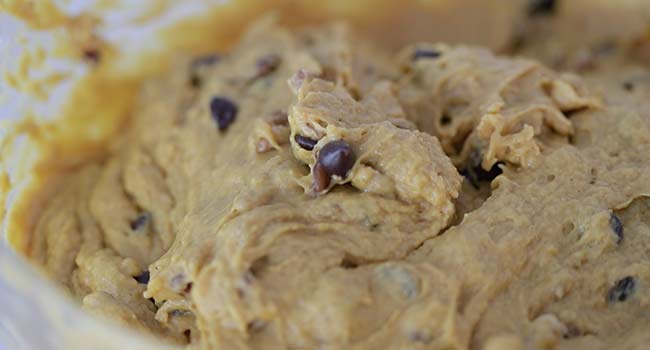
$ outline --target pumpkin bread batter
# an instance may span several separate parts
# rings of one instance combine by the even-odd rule
[[[341,23],[291,32],[267,19],[256,23],[230,53],[177,62],[175,71],[144,84],[126,133],[113,141],[107,158],[87,164],[68,175],[39,218],[28,254],[90,311],[187,347],[198,349],[642,349],[650,343],[650,116],[642,102],[649,90],[640,85],[631,93],[608,77],[606,69],[586,79],[554,71],[531,59],[502,57],[480,48],[417,43],[394,55],[356,37]]]

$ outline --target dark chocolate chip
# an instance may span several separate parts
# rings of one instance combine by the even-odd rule
[[[210,109],[213,120],[217,123],[219,130],[224,131],[235,121],[238,112],[238,108],[236,104],[229,99],[221,96],[217,96],[212,98],[210,102]]]
[[[341,261],[340,266],[345,269],[353,269],[358,267],[359,266],[357,262],[348,257],[346,257]]]
[[[183,334],[185,337],[187,342],[190,343],[191,341],[191,330],[188,329],[183,332]]]
[[[147,212],[143,213],[141,213],[138,217],[130,222],[130,228],[134,231],[138,231],[146,227],[151,219],[151,214]]]
[[[265,328],[267,324],[264,320],[255,319],[253,320],[247,324],[247,329],[249,333],[256,333],[261,331]]]
[[[623,83],[623,87],[626,91],[631,92],[633,91],[635,86],[634,85],[632,82],[628,81],[627,81]]]
[[[503,162],[498,162],[492,166],[487,172],[481,165],[482,161],[482,157],[479,151],[474,150],[470,155],[467,163],[465,167],[461,172],[470,182],[470,184],[476,189],[480,189],[480,182],[486,182],[491,181],[503,172],[499,166]]]
[[[356,156],[348,143],[342,140],[336,140],[328,143],[319,151],[317,163],[321,164],[326,173],[330,176],[338,176],[342,178],[346,177],[349,170],[353,167],[356,160]]]
[[[266,269],[269,263],[269,257],[267,256],[262,256],[254,261],[251,265],[249,269],[250,275],[254,278],[261,276],[261,275]]]
[[[583,333],[578,327],[574,325],[569,323],[570,324],[566,324],[566,330],[563,335],[564,340],[565,339],[571,339],[583,335]]]
[[[314,180],[313,185],[313,190],[316,192],[321,192],[325,190],[329,186],[330,182],[330,177],[324,168],[321,164],[317,162],[313,168],[313,176]]]
[[[528,13],[530,16],[549,15],[553,14],[556,8],[557,1],[553,0],[529,0],[528,7]]]
[[[575,108],[567,110],[562,111],[566,118],[570,119],[573,117],[574,117],[580,113],[585,111],[589,109],[589,107],[578,107],[580,108]]]
[[[598,173],[596,169],[595,168],[591,168],[590,171],[590,177],[589,184],[593,184],[592,185],[596,183],[598,179]]]
[[[443,114],[440,120],[441,125],[446,126],[444,125],[449,125],[451,122],[451,118],[450,116],[445,114],[444,116]]]
[[[296,134],[294,138],[295,142],[302,148],[309,151],[312,151],[317,143],[317,140],[314,140],[310,138],[297,134]]]
[[[328,143],[319,151],[316,163],[313,168],[313,175],[314,179],[313,188],[315,192],[322,192],[330,185],[331,177],[335,175],[344,178],[348,172],[354,165],[356,158],[349,144],[342,140],[336,140]]]
[[[624,237],[624,230],[623,225],[620,219],[616,214],[612,213],[610,216],[609,220],[609,224],[612,230],[616,236],[616,242],[617,244],[621,242]]]
[[[278,68],[281,63],[281,57],[275,54],[270,54],[265,56],[264,56],[257,60],[256,64],[257,72],[257,77],[262,77],[272,73]]]
[[[101,54],[99,50],[97,49],[87,49],[83,51],[83,57],[87,60],[91,62],[96,64],[97,62],[98,64],[101,59]]]
[[[195,73],[191,73],[189,81],[191,86],[195,88],[197,88],[201,86],[202,84],[202,80],[200,76],[199,78],[199,75]]]
[[[634,293],[635,287],[635,279],[631,276],[627,276],[617,281],[615,285],[610,289],[607,295],[607,301],[610,303],[618,302],[622,302],[626,300]]]
[[[141,274],[133,277],[138,283],[143,284],[148,284],[150,279],[150,272],[148,271],[143,271]]]
[[[433,59],[437,58],[441,56],[441,52],[431,49],[418,49],[413,53],[412,58],[413,61],[421,59]]]

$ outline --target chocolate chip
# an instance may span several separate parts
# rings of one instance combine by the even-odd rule
[[[528,7],[528,14],[531,16],[550,15],[554,13],[556,6],[556,0],[529,0]]]
[[[354,257],[347,256],[343,258],[340,264],[341,267],[345,269],[354,269],[358,267],[360,265],[352,258]]]
[[[236,104],[229,99],[221,96],[217,96],[212,98],[210,102],[210,109],[213,120],[216,122],[220,131],[225,131],[235,120],[238,112],[238,108]]]
[[[294,138],[295,142],[302,148],[309,151],[312,151],[317,143],[317,140],[314,140],[310,138],[297,134],[296,134]]]
[[[87,60],[95,64],[98,63],[101,59],[101,54],[99,50],[97,49],[87,49],[83,51],[83,57]]]
[[[197,88],[201,86],[202,84],[202,80],[198,75],[198,74],[193,73],[190,75],[190,79],[189,81],[191,86],[195,88]]]
[[[566,330],[563,335],[564,340],[565,339],[570,339],[578,337],[583,335],[583,332],[576,326],[570,323],[569,323],[567,324],[566,325]]]
[[[356,157],[349,144],[342,140],[336,140],[328,143],[319,151],[317,163],[321,164],[326,173],[330,176],[338,176],[342,178],[346,177],[349,170],[353,167],[356,160]]]
[[[141,274],[133,277],[138,283],[143,284],[148,284],[150,279],[150,275],[149,271],[143,271]]]
[[[429,49],[417,49],[413,54],[412,56],[412,60],[415,61],[421,59],[433,59],[437,58],[442,55],[440,51]]]
[[[628,81],[627,81],[623,83],[623,87],[626,91],[631,92],[633,91],[635,86],[634,85],[632,82]]]
[[[579,108],[575,108],[562,111],[562,112],[566,118],[570,119],[575,116],[582,112],[583,112],[589,109],[589,107],[577,107]]]
[[[596,169],[595,168],[591,168],[590,171],[590,177],[589,184],[593,184],[592,185],[596,183],[598,179],[598,174]]]
[[[626,300],[634,293],[635,287],[635,279],[631,276],[627,276],[617,281],[615,285],[610,289],[607,295],[607,301],[610,303],[618,302],[622,302]]]
[[[441,125],[445,126],[450,124],[451,122],[451,117],[445,114],[445,115],[442,116],[440,120]]]
[[[314,180],[313,185],[313,190],[318,193],[324,191],[329,186],[330,182],[330,177],[327,173],[324,168],[321,164],[317,162],[313,168],[313,176]]]
[[[249,333],[257,333],[261,331],[265,328],[267,324],[265,321],[259,319],[255,319],[253,320],[247,324],[247,329]]]
[[[146,227],[151,219],[151,214],[147,212],[143,213],[141,213],[138,217],[130,222],[130,228],[134,231],[138,231]]]
[[[185,337],[187,342],[190,343],[191,341],[191,330],[188,329],[183,332],[183,334]]]
[[[281,63],[281,57],[275,54],[270,54],[265,56],[264,56],[257,60],[256,64],[257,72],[257,77],[262,77],[272,73],[278,68]]]
[[[471,185],[476,189],[480,189],[480,183],[483,182],[491,181],[503,172],[499,166],[503,162],[498,162],[492,166],[487,172],[481,165],[482,161],[482,156],[478,150],[473,150],[470,154],[468,161],[465,167],[461,172],[470,182]]]
[[[317,161],[313,168],[313,179],[314,177],[313,190],[316,192],[321,192],[329,186],[332,176],[337,176],[344,178],[354,165],[356,158],[349,144],[342,140],[336,140],[328,143],[319,151]]]
[[[249,270],[251,277],[255,278],[260,277],[265,270],[266,270],[270,260],[268,256],[262,256],[254,261],[251,265],[249,269]]]
[[[609,223],[610,227],[616,236],[616,242],[617,244],[621,242],[624,236],[623,233],[623,225],[621,221],[617,215],[613,213],[612,212],[609,219]]]

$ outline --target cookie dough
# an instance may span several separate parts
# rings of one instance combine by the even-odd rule
[[[641,349],[650,342],[650,218],[650,116],[633,102],[649,96],[637,87],[632,98],[611,83],[593,91],[580,77],[551,70],[530,59],[501,57],[481,48],[426,43],[407,47],[396,56],[354,36],[343,24],[291,31],[266,20],[256,23],[230,53],[177,62],[174,71],[143,86],[127,132],[111,142],[109,155],[69,173],[40,216],[29,244],[29,255],[89,311],[195,349]]]

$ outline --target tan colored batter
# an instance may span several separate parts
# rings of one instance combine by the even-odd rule
[[[40,216],[28,252],[90,312],[119,320],[129,326],[196,349],[462,349],[491,350],[556,349],[644,349],[650,341],[650,113],[646,110],[649,84],[636,82],[632,92],[620,85],[616,74],[602,68],[584,80],[575,75],[557,72],[529,59],[500,57],[483,48],[418,43],[394,55],[355,37],[345,25],[337,24],[291,32],[268,19],[256,23],[230,53],[217,58],[177,62],[174,71],[143,86],[127,133],[115,139],[106,158],[69,173]],[[349,145],[355,161],[343,176],[323,176],[318,169],[319,155],[326,145],[341,140]],[[211,107],[215,97],[235,104],[237,112],[231,124],[218,119]],[[642,75],[643,69],[628,67],[623,71]],[[534,43],[521,52],[535,52]]]

